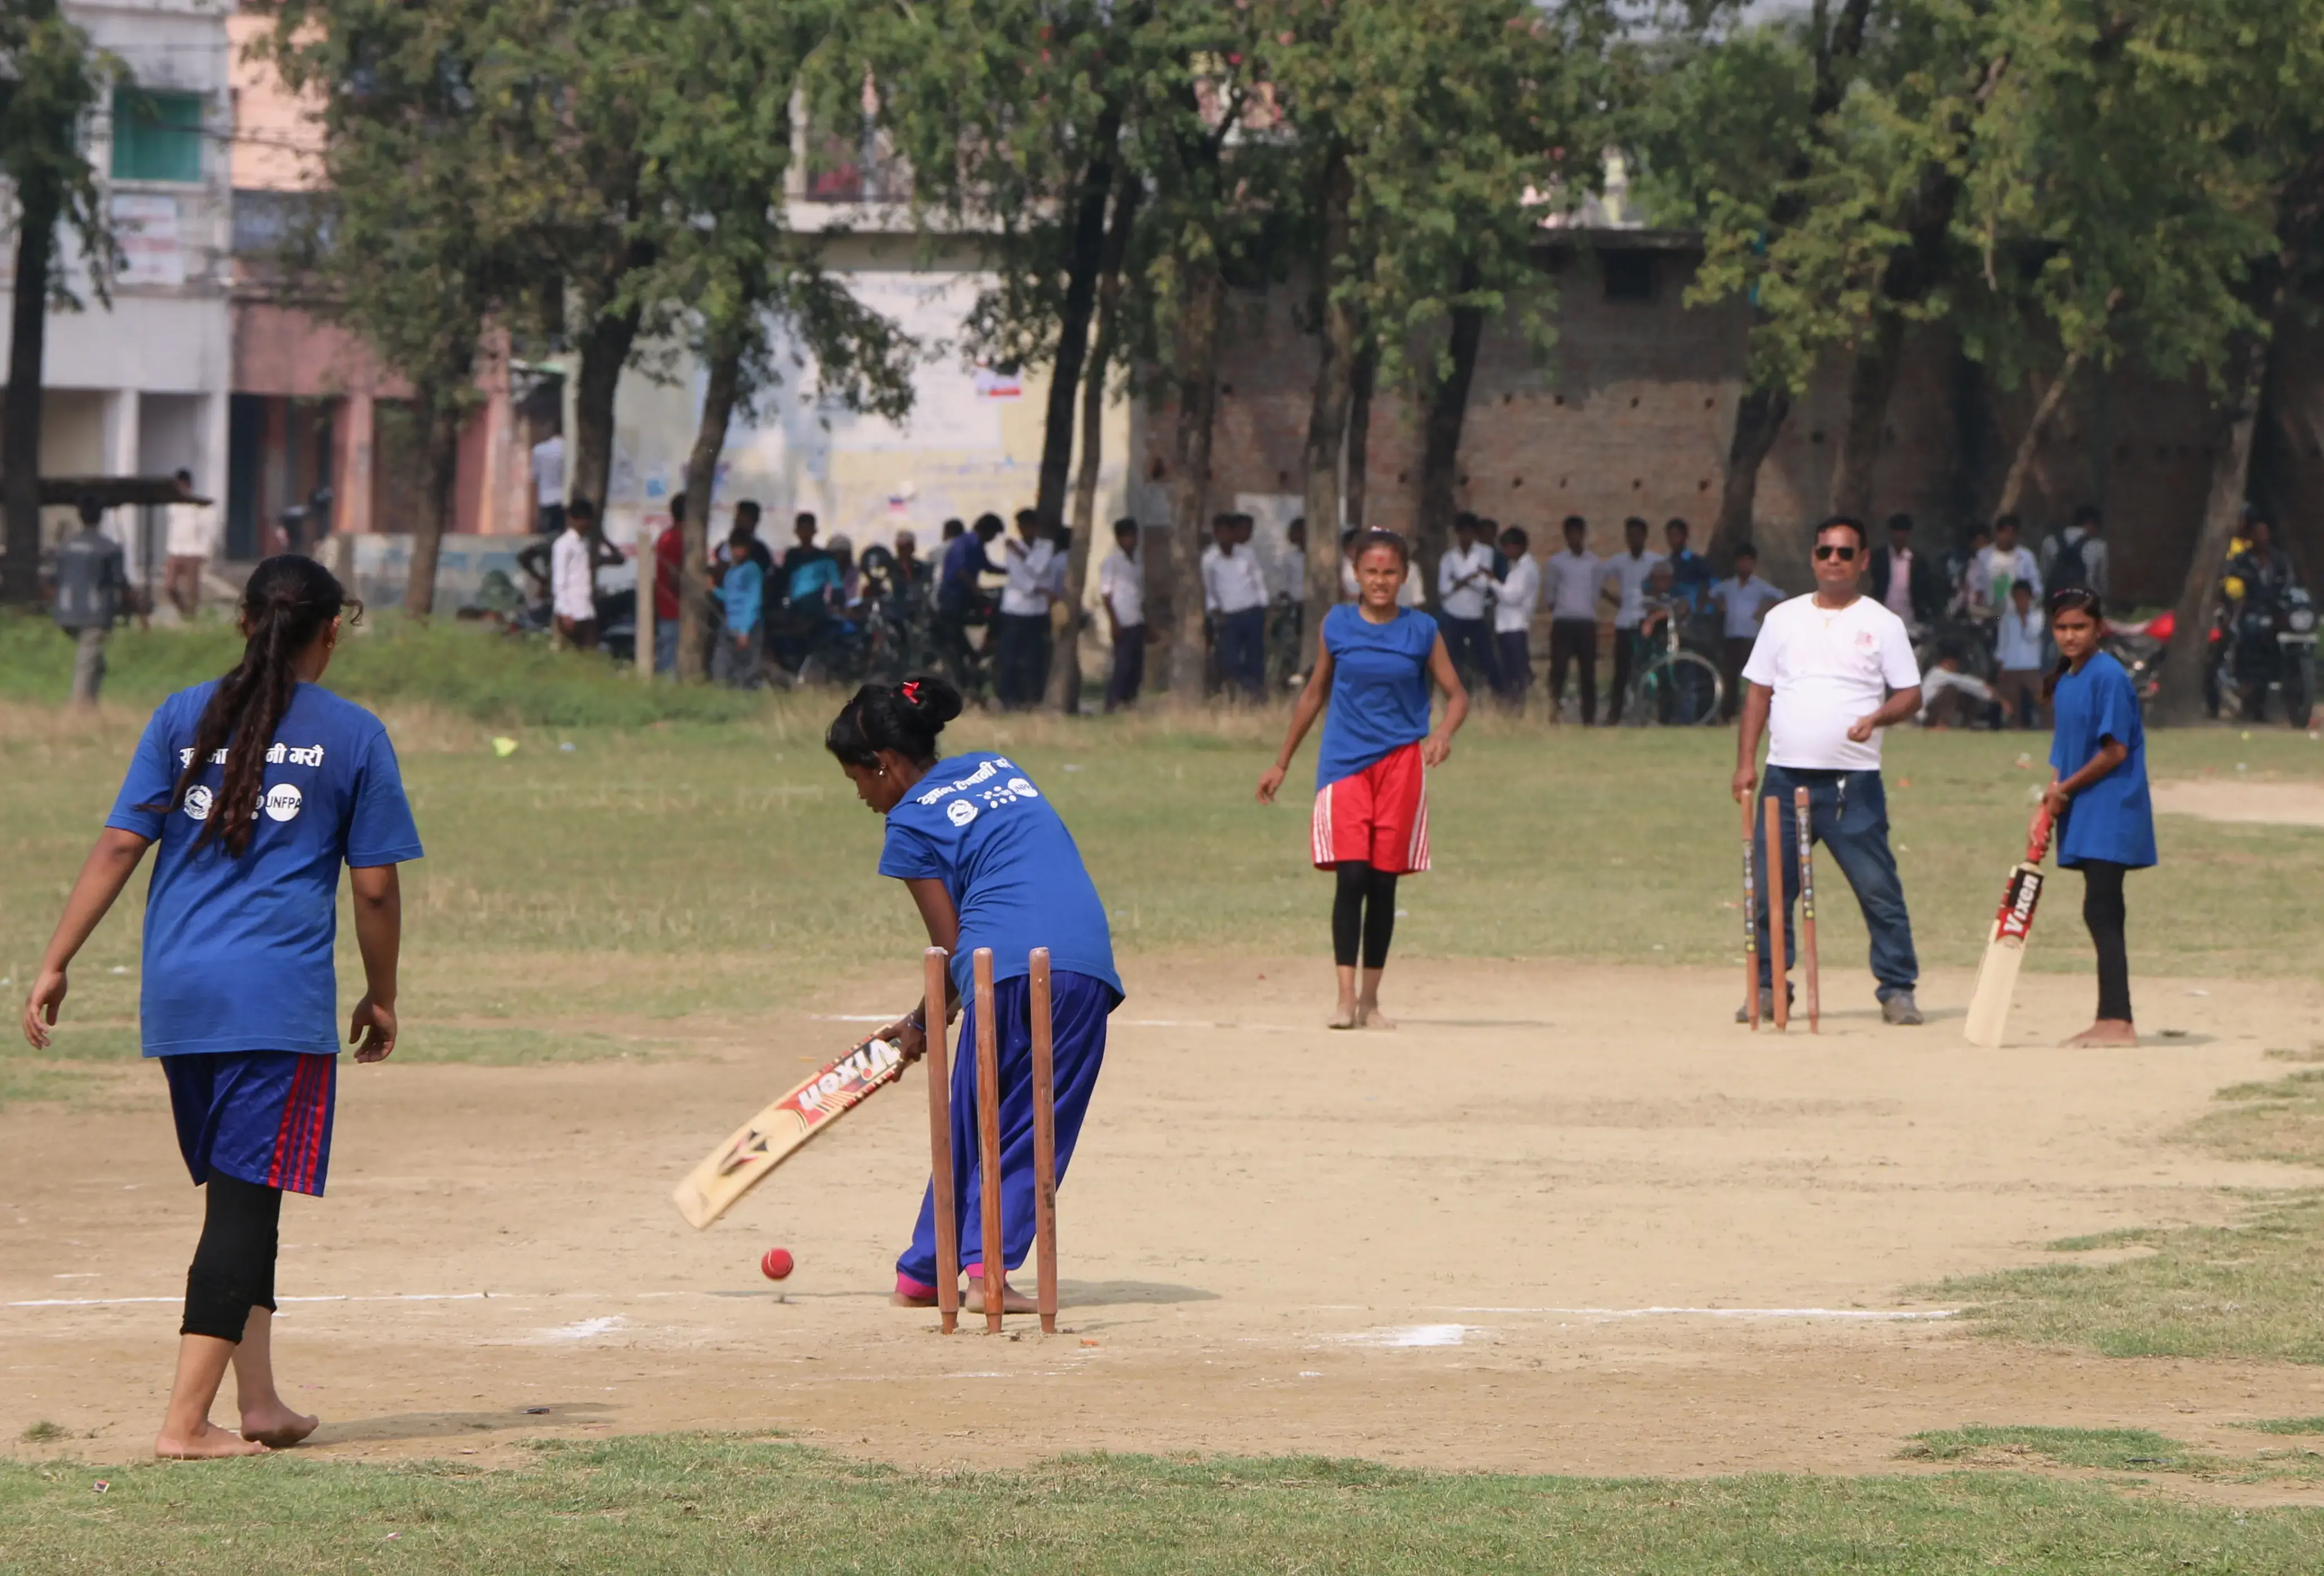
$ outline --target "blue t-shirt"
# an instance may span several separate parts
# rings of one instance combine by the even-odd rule
[[[263,774],[263,806],[244,855],[235,859],[219,843],[191,848],[223,778],[223,754],[213,757],[175,812],[139,807],[167,803],[217,680],[179,692],[163,702],[148,723],[106,825],[150,839],[156,844],[143,928],[141,1028],[145,1056],[258,1050],[335,1054],[339,1048],[334,951],[339,868],[389,865],[420,858],[422,851],[385,728],[373,714],[315,685],[300,683],[276,732]]]
[[[938,761],[888,816],[879,873],[899,879],[941,879],[959,914],[959,941],[950,963],[955,987],[965,998],[972,990],[972,954],[980,946],[992,949],[995,982],[1027,974],[1031,948],[1047,946],[1053,972],[1071,972],[1103,981],[1120,995],[1105,910],[1066,827],[1050,803],[1012,761],[993,752],[972,751]]]
[[[1319,789],[1351,776],[1405,746],[1427,737],[1430,724],[1430,694],[1427,665],[1439,632],[1435,621],[1418,608],[1399,608],[1395,618],[1382,624],[1367,621],[1354,603],[1333,606],[1323,620],[1323,637],[1333,660],[1333,686],[1320,743],[1316,784]]]
[[[838,564],[830,557],[825,555],[810,558],[792,570],[788,583],[787,598],[794,605],[821,600],[825,591],[842,585],[843,578]]]
[[[726,630],[735,635],[747,634],[757,627],[760,621],[764,584],[762,572],[756,563],[747,558],[729,566],[719,588]]]
[[[2059,679],[2053,696],[2053,741],[2051,760],[2061,780],[2084,768],[2108,736],[2126,746],[2129,753],[2110,773],[2072,797],[2056,833],[2059,864],[2069,869],[2089,859],[2110,861],[2134,868],[2152,867],[2157,859],[2141,714],[2131,679],[2116,658],[2101,650],[2090,657],[2079,672],[2069,671]]]

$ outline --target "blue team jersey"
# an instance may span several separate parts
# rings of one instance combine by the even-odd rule
[[[1318,789],[1351,776],[1401,748],[1427,737],[1430,724],[1430,695],[1427,665],[1439,632],[1435,621],[1419,609],[1399,608],[1395,618],[1382,624],[1367,621],[1353,603],[1333,606],[1322,622],[1323,638],[1333,661],[1333,685],[1320,743],[1316,784]]]
[[[2157,856],[2140,711],[2132,682],[2117,659],[2102,650],[2091,656],[2079,672],[2069,671],[2058,680],[2053,697],[2053,741],[2051,760],[2061,780],[2086,766],[2107,736],[2126,745],[2129,754],[2113,771],[2072,797],[2056,833],[2060,866],[2071,867],[2087,859],[2107,860],[2137,869],[2154,865]]]
[[[147,723],[106,825],[149,838],[156,845],[143,929],[141,1029],[144,1055],[272,1050],[333,1054],[339,1049],[334,952],[339,869],[394,864],[421,857],[422,851],[385,728],[374,715],[313,684],[300,684],[271,743],[263,774],[263,807],[244,855],[231,858],[219,843],[191,848],[223,779],[223,752],[214,755],[174,811],[141,807],[167,804],[216,680],[179,692],[163,702]]]
[[[961,935],[951,964],[954,984],[965,998],[972,989],[972,954],[977,947],[991,948],[995,982],[1027,974],[1031,948],[1047,946],[1053,971],[1075,972],[1102,981],[1120,995],[1105,911],[1070,834],[1053,806],[1017,765],[997,753],[972,751],[938,761],[887,817],[880,874],[900,879],[941,879],[959,914]]]

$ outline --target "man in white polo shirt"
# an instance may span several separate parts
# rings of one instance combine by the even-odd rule
[[[1818,527],[1813,551],[1814,591],[1768,610],[1742,674],[1749,687],[1743,706],[1732,791],[1738,801],[1753,806],[1754,827],[1765,824],[1759,800],[1772,796],[1782,807],[1781,847],[1763,853],[1760,893],[1770,892],[1779,871],[1785,904],[1784,946],[1787,971],[1794,956],[1790,908],[1799,883],[1794,854],[1794,789],[1803,786],[1811,792],[1811,837],[1824,843],[1852,886],[1870,935],[1870,963],[1886,1023],[1914,1026],[1923,1022],[1914,998],[1918,965],[1901,884],[1888,841],[1884,784],[1879,771],[1881,730],[1914,715],[1920,706],[1920,675],[1905,625],[1888,607],[1859,594],[1858,580],[1868,562],[1866,528],[1854,518],[1835,515]],[[1762,1017],[1773,1015],[1772,945],[1764,895],[1757,911]],[[1761,733],[1771,739],[1764,784],[1755,770]]]
[[[1625,550],[1606,560],[1602,568],[1606,595],[1616,602],[1614,663],[1609,709],[1609,726],[1621,722],[1626,697],[1635,672],[1644,666],[1644,651],[1640,629],[1645,614],[1644,589],[1655,567],[1664,562],[1664,557],[1646,548],[1649,529],[1646,520],[1633,516],[1624,521]]]
[[[1198,560],[1206,608],[1213,624],[1219,682],[1222,690],[1257,703],[1264,698],[1265,618],[1268,593],[1262,567],[1250,546],[1253,525],[1247,515],[1230,513],[1214,517],[1213,543]]]

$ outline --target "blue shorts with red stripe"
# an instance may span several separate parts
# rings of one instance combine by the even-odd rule
[[[315,1195],[324,1193],[334,1119],[337,1055],[315,1053],[251,1051],[162,1056],[180,1149],[195,1184],[204,1184],[214,1170],[254,1184]]]

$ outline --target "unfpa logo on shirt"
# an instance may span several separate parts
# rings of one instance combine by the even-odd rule
[[[276,823],[287,823],[299,816],[303,805],[303,796],[296,785],[278,784],[267,791],[255,806]],[[183,805],[184,814],[196,822],[206,821],[214,805],[214,792],[204,785],[195,785],[188,789]]]

